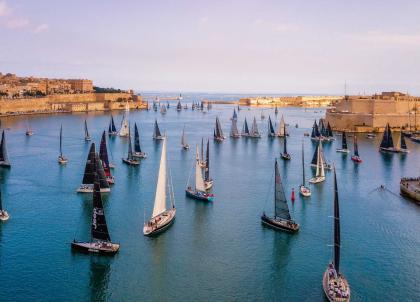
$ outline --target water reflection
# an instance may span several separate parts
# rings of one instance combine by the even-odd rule
[[[90,259],[90,301],[107,301],[108,291],[111,269],[111,259],[104,257],[98,257],[92,256]]]

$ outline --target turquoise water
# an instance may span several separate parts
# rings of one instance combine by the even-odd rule
[[[73,253],[69,243],[74,239],[88,239],[91,215],[91,196],[74,193],[80,183],[89,146],[83,139],[83,121],[87,118],[92,137],[98,144],[102,131],[108,126],[109,114],[98,113],[27,117],[35,133],[33,137],[25,137],[26,118],[2,118],[2,125],[6,130],[12,169],[0,171],[4,204],[12,219],[0,225],[0,269],[1,301],[276,301],[325,301],[321,285],[322,275],[331,257],[332,223],[332,172],[327,172],[327,181],[313,188],[312,198],[303,200],[297,193],[295,203],[290,205],[292,216],[301,226],[299,233],[292,235],[273,231],[262,226],[259,217],[262,211],[272,212],[274,159],[282,149],[282,139],[268,139],[266,135],[268,114],[275,118],[274,109],[265,109],[266,120],[259,120],[261,109],[240,110],[239,127],[246,115],[248,122],[256,114],[262,135],[260,140],[227,138],[224,143],[216,144],[210,139],[211,174],[215,182],[213,191],[216,197],[213,203],[198,202],[185,197],[185,187],[192,168],[194,150],[182,151],[179,143],[184,123],[188,140],[192,147],[204,137],[212,137],[215,117],[219,116],[228,137],[233,106],[216,104],[206,115],[199,111],[176,111],[174,102],[166,115],[151,111],[130,112],[130,120],[139,124],[142,146],[149,156],[138,168],[122,165],[121,158],[126,155],[127,141],[118,137],[110,140],[109,145],[113,160],[117,166],[114,172],[116,183],[104,202],[111,239],[121,244],[120,252],[113,258]],[[408,142],[411,153],[406,156],[380,154],[377,149],[381,137],[371,140],[359,135],[359,148],[363,163],[355,166],[348,156],[334,152],[341,139],[323,146],[327,160],[334,162],[337,168],[342,222],[342,253],[341,266],[352,287],[352,301],[414,301],[420,299],[420,290],[417,283],[420,275],[420,207],[398,195],[400,176],[418,176],[420,172],[420,145]],[[168,137],[168,155],[174,185],[177,214],[175,224],[158,238],[145,238],[142,233],[143,218],[151,216],[160,155],[161,144],[152,140],[153,122],[156,117]],[[309,165],[315,146],[303,133],[309,132],[314,119],[323,116],[324,112],[318,109],[281,108],[277,121],[283,113],[291,134],[288,140],[292,161],[279,163],[287,196],[301,184],[301,140],[305,141],[306,171],[308,179],[312,171]],[[70,162],[64,168],[57,164],[59,127],[63,123],[64,151]],[[396,194],[375,190],[381,183]],[[123,113],[113,112],[118,124]]]

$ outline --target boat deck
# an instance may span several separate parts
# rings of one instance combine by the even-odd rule
[[[414,200],[418,203],[420,203],[420,177],[416,177],[418,178],[402,178],[400,184],[400,190],[402,195],[409,197],[409,198]]]

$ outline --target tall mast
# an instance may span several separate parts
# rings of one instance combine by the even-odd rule
[[[61,124],[60,131],[60,141],[59,145],[60,149],[60,155],[62,158],[62,126]]]
[[[285,134],[284,137],[284,154],[287,154],[287,135]],[[286,133],[285,126],[284,127],[284,134],[285,132]]]
[[[207,142],[206,156],[206,160],[205,175],[205,179],[207,182],[210,178],[209,173],[209,139]]]
[[[340,249],[341,245],[340,240],[340,222],[339,205],[338,192],[336,175],[335,166],[334,169],[334,264],[336,272],[339,273],[340,269]]]
[[[344,130],[342,133],[342,149],[347,149],[347,146],[346,133]]]
[[[302,139],[302,185],[305,186],[305,171],[304,156],[304,143]]]
[[[201,159],[203,162],[204,158],[204,152],[203,149],[204,151],[203,143],[203,139],[202,137],[201,146]]]

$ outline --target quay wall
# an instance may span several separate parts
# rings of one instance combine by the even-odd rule
[[[141,96],[133,95],[129,93],[84,93],[80,94],[63,94],[49,95],[45,97],[35,98],[22,98],[16,99],[0,98],[0,115],[8,115],[31,114],[54,112],[69,112],[92,111],[117,110],[123,110],[128,102],[130,109],[147,109],[147,102],[143,102]]]

